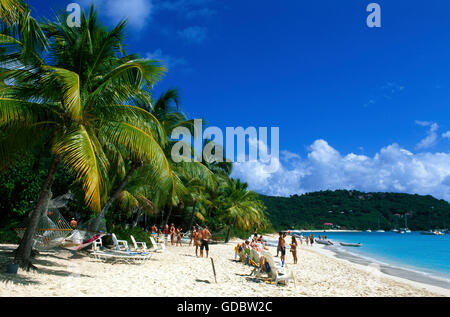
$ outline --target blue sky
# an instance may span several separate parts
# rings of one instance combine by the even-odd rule
[[[105,24],[112,25],[123,17],[129,19],[128,50],[149,57],[163,59],[169,67],[169,74],[155,89],[156,94],[170,87],[179,87],[183,110],[191,117],[206,118],[209,124],[222,128],[239,126],[280,127],[280,170],[274,174],[264,174],[258,162],[237,163],[233,175],[249,182],[250,187],[259,192],[277,195],[288,195],[307,191],[342,188],[381,191],[396,191],[435,195],[440,198],[450,199],[450,134],[445,134],[450,128],[450,18],[450,1],[373,1],[357,0],[335,1],[327,0],[317,1],[285,0],[279,1],[247,0],[93,0]],[[71,1],[55,1],[29,0],[35,16],[51,16],[52,11],[65,8]],[[366,24],[366,7],[371,1],[381,5],[381,28],[368,28]],[[79,0],[85,6],[91,1]]]

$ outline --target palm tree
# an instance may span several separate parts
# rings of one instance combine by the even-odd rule
[[[0,21],[12,24],[17,21],[18,18],[19,20],[19,16],[25,12],[27,5],[24,1],[20,0],[0,0]]]
[[[243,183],[239,180],[230,179],[223,185],[221,194],[216,202],[220,207],[222,214],[220,218],[228,225],[228,230],[225,242],[226,243],[230,240],[232,228],[235,226],[245,230],[250,230],[251,228],[258,227],[265,223],[264,208],[264,204],[259,199],[256,193],[247,189],[247,183]]]
[[[160,79],[165,69],[154,61],[139,59],[134,55],[126,55],[122,48],[125,22],[120,23],[110,31],[99,24],[95,11],[92,6],[88,18],[83,11],[80,28],[71,28],[66,25],[64,14],[58,16],[56,22],[48,22],[42,26],[48,43],[48,53],[45,58],[47,65],[37,58],[31,62],[21,58],[16,52],[1,56],[4,63],[21,62],[22,68],[4,70],[1,74],[3,80],[14,82],[0,89],[0,123],[6,136],[0,141],[0,154],[3,159],[8,159],[19,149],[25,149],[40,135],[46,136],[51,149],[52,161],[38,201],[32,213],[24,236],[16,253],[15,261],[25,268],[31,268],[30,256],[32,240],[38,221],[50,198],[50,189],[60,162],[64,163],[82,185],[86,203],[93,211],[100,211],[106,181],[105,176],[110,163],[103,149],[103,144],[109,143],[126,148],[137,161],[147,161],[155,171],[167,172],[168,164],[161,146],[165,141],[165,134],[157,119],[147,111],[132,104],[144,100],[149,95],[143,92],[143,84],[150,86]],[[17,43],[18,50],[22,50],[21,43]]]

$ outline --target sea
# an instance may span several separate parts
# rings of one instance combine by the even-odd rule
[[[440,235],[424,235],[419,232],[414,232],[401,234],[393,232],[304,232],[303,236],[314,234],[315,239],[322,235],[326,235],[328,240],[332,241],[334,244],[330,246],[323,246],[327,249],[334,252],[336,256],[356,263],[378,267],[383,272],[392,275],[445,288],[450,290],[450,234]],[[361,243],[362,247],[349,247],[341,246],[338,242],[357,243]]]

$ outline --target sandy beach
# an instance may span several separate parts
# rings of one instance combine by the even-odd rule
[[[186,245],[179,247],[168,246],[165,252],[154,253],[150,261],[143,264],[114,264],[101,262],[93,258],[86,252],[73,252],[63,249],[45,251],[34,261],[40,272],[26,272],[20,269],[17,275],[6,274],[6,265],[12,258],[9,252],[17,246],[0,244],[0,296],[152,296],[189,297],[193,296],[208,297],[214,296],[241,297],[286,297],[317,296],[321,297],[334,296],[381,296],[385,297],[438,296],[450,296],[449,290],[424,284],[412,282],[385,274],[369,266],[360,265],[338,258],[318,245],[310,246],[299,246],[299,262],[295,266],[289,251],[287,255],[288,268],[294,271],[296,286],[292,283],[277,286],[249,276],[252,268],[234,260],[234,247],[238,241],[233,241],[227,244],[216,244],[210,246],[210,257],[213,258],[217,275],[217,284],[215,281],[210,258],[195,258],[195,249]],[[269,247],[271,253],[276,254],[275,247]]]

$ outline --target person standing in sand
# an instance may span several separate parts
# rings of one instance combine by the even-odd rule
[[[292,235],[292,240],[290,245],[291,247],[290,251],[291,251],[293,256],[294,264],[297,264],[297,252],[296,247],[297,249],[298,244],[295,237],[293,236]]]
[[[166,223],[164,231],[165,235],[165,239],[167,243],[169,231],[169,227]]]
[[[172,222],[170,229],[171,245],[173,246],[175,243],[175,228],[173,223]]]
[[[205,227],[202,231],[201,235],[200,256],[203,257],[203,249],[207,250],[206,251],[206,258],[208,258],[209,248],[209,238],[210,240],[212,236],[210,232],[209,231],[207,226],[205,226]]]
[[[285,243],[285,239],[286,233],[284,233],[284,234],[280,236],[280,248],[281,256],[280,258],[283,264],[285,262],[286,248]]]
[[[281,247],[282,232],[279,232],[279,235],[277,249],[277,253],[276,257],[278,257],[279,253],[281,250],[280,246]]]
[[[176,246],[178,246],[179,243],[180,247],[182,247],[181,233],[181,229],[179,228],[176,230],[177,240]]]
[[[194,247],[195,245],[195,241],[194,237],[195,239],[196,230],[195,226],[194,226],[191,231],[190,236],[190,238],[189,247],[194,239]]]
[[[200,245],[200,241],[202,237],[200,228],[198,226],[195,232],[194,239],[194,244],[196,248],[195,253],[196,253],[196,257],[198,257],[198,250]]]

